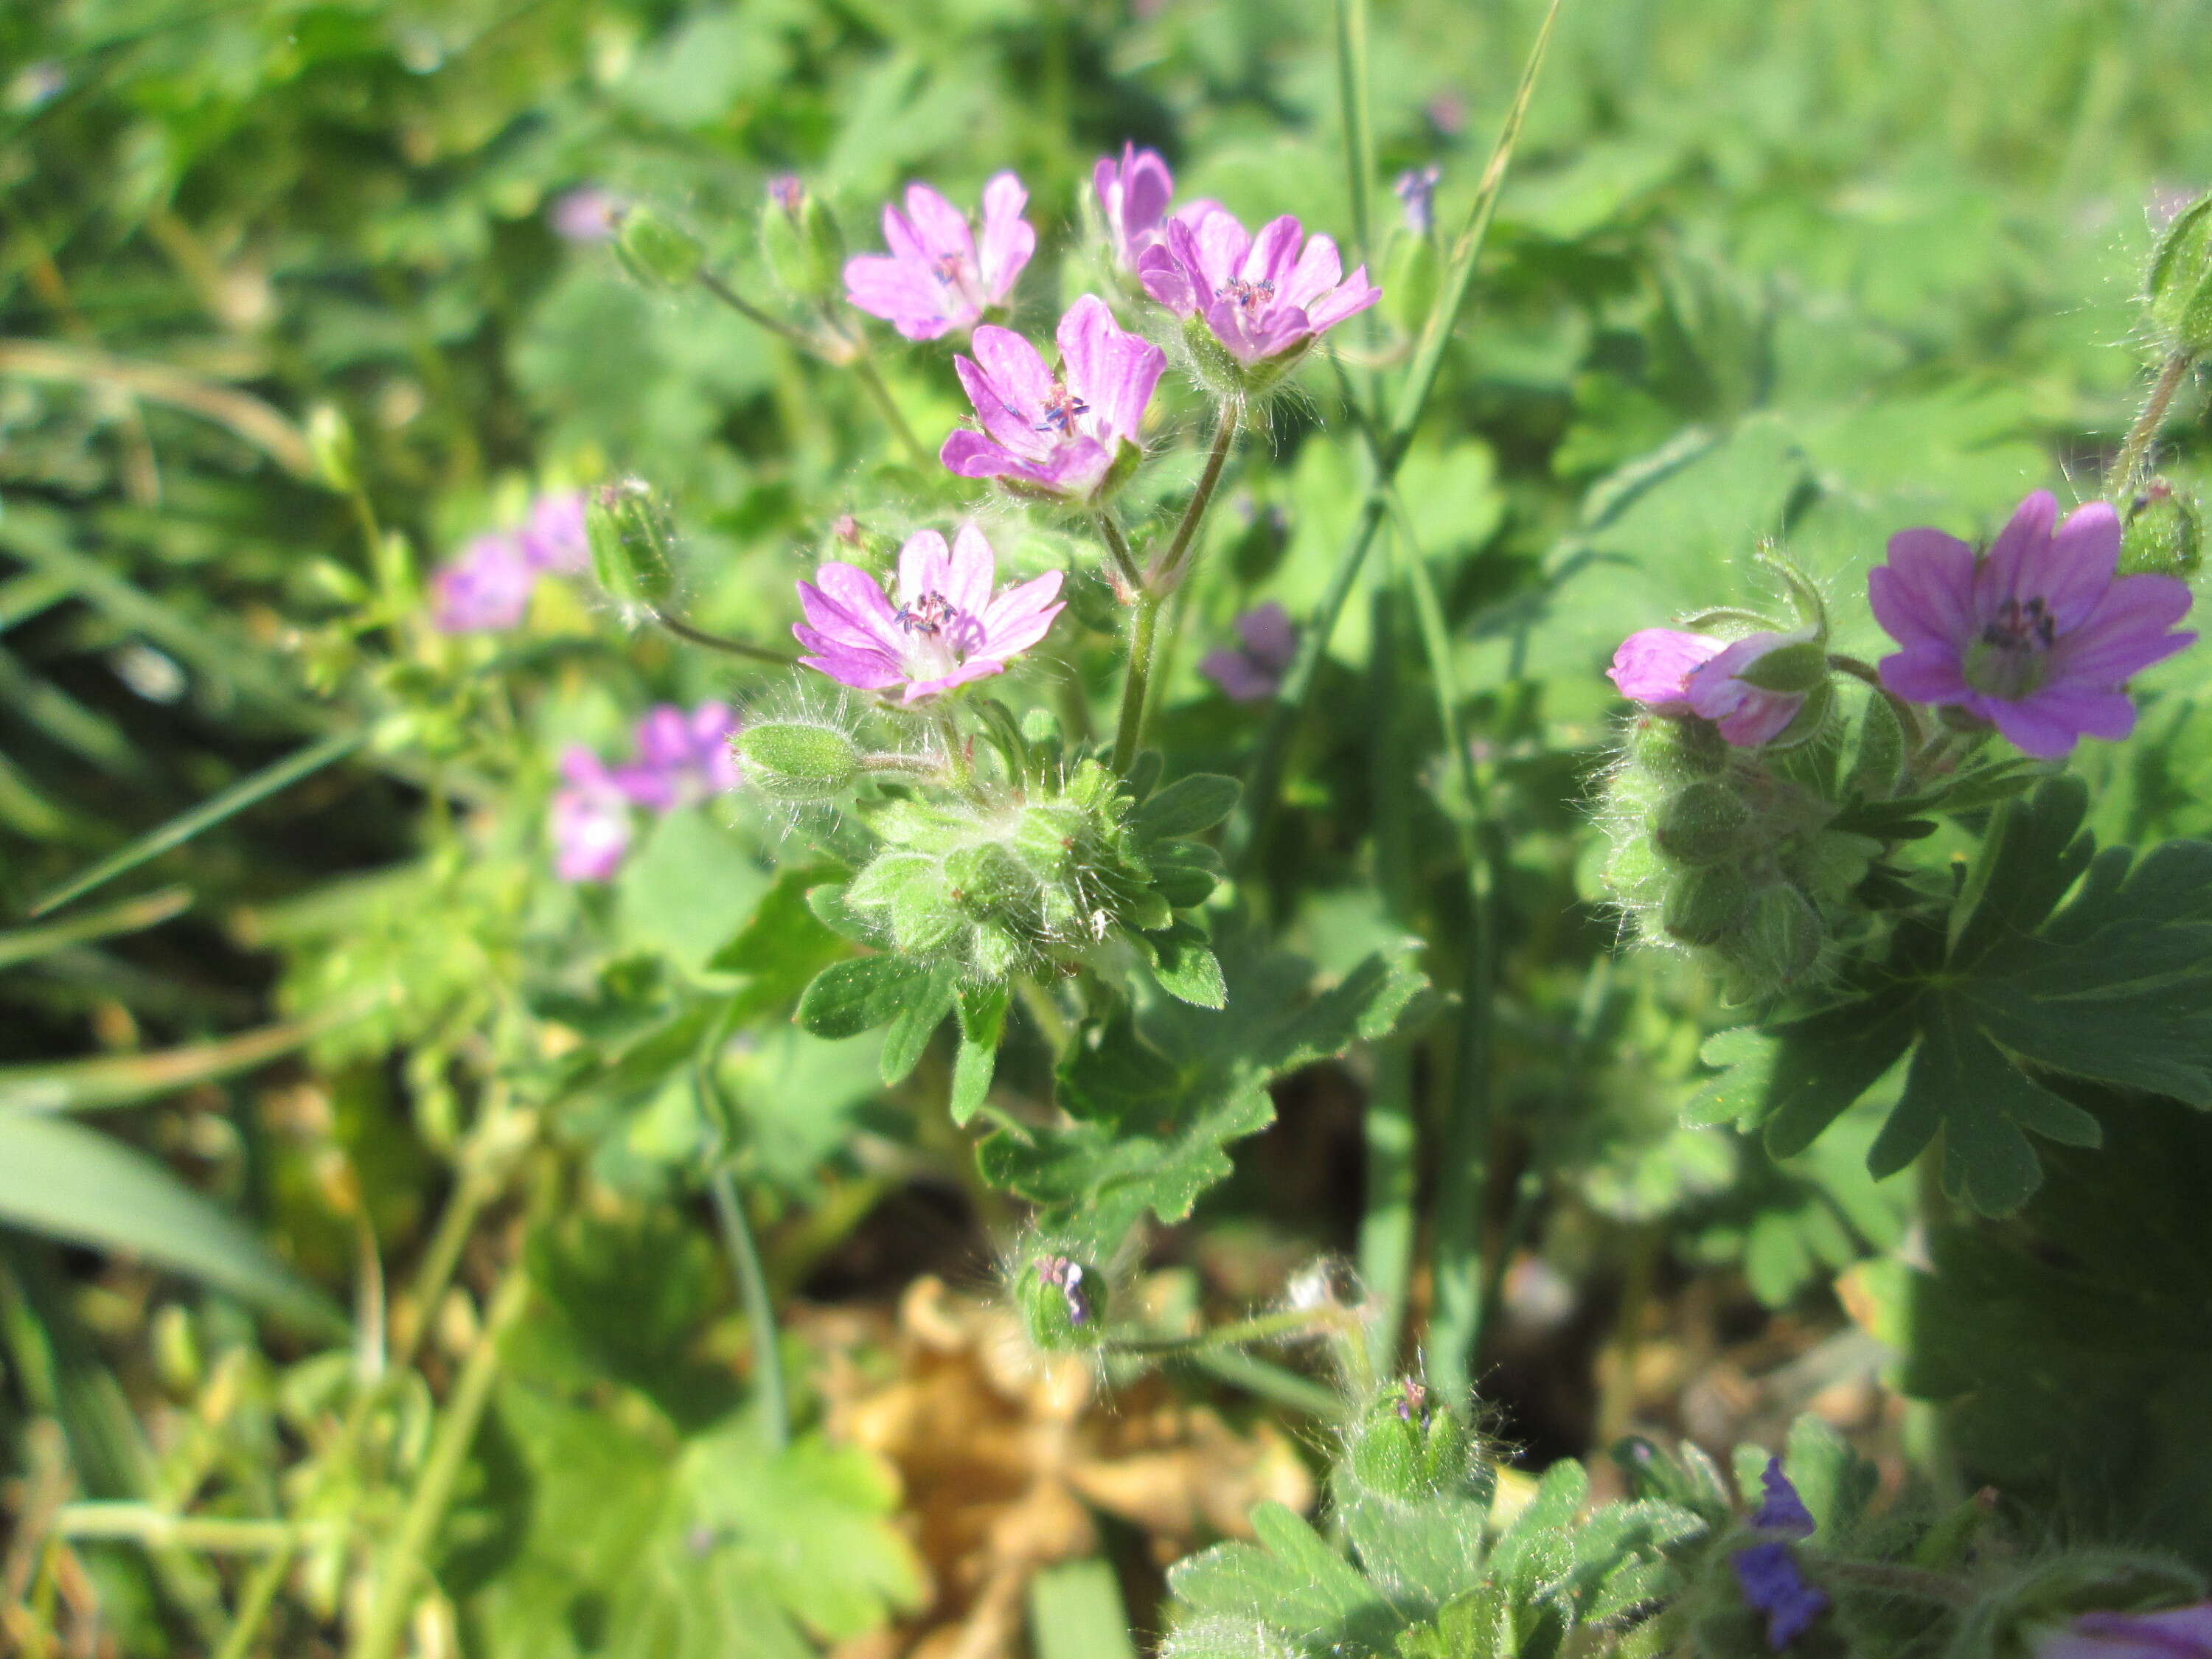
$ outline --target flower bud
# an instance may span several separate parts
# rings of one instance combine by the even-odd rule
[[[1635,765],[1669,785],[1717,775],[1724,769],[1729,747],[1711,722],[1645,714],[1635,721],[1630,738],[1630,752]]]
[[[357,449],[354,434],[342,411],[331,403],[320,403],[311,410],[306,428],[307,441],[322,481],[335,492],[350,495],[360,490]]]
[[[1826,938],[1825,927],[1810,902],[1795,887],[1785,883],[1764,887],[1753,896],[1743,924],[1722,946],[1723,954],[1741,977],[1741,1000],[1787,988],[1808,974],[1818,962]]]
[[[1720,781],[1698,778],[1669,794],[1652,816],[1652,835],[1661,851],[1674,860],[1692,866],[1717,864],[1740,850],[1751,816],[1742,800]]]
[[[2152,321],[2174,349],[2196,354],[2212,349],[2212,195],[2206,196],[2183,210],[2169,225],[2153,257],[2145,295]]]
[[[586,531],[593,575],[608,596],[623,607],[655,607],[665,602],[674,587],[674,570],[670,557],[674,530],[667,509],[641,480],[632,478],[599,487],[589,492],[586,507]]]
[[[1015,1298],[1031,1343],[1044,1352],[1062,1352],[1097,1346],[1102,1336],[1109,1296],[1105,1280],[1096,1267],[1063,1254],[1048,1251],[1035,1255],[1019,1270],[1015,1285]]]
[[[1014,928],[1036,926],[1038,879],[998,842],[985,842],[956,848],[945,858],[943,870],[951,896],[965,913],[981,921],[995,921]]]
[[[846,255],[841,231],[825,205],[793,175],[781,175],[769,182],[760,222],[763,253],[778,282],[794,294],[812,300],[834,300],[842,291],[842,272]]]
[[[1623,908],[1633,912],[1647,911],[1662,903],[1674,874],[1646,836],[1623,836],[1615,843],[1601,875],[1606,887]]]
[[[623,213],[617,234],[617,249],[626,268],[641,286],[672,291],[688,287],[697,276],[704,263],[705,249],[698,240],[647,208],[634,207]]]
[[[1350,1434],[1345,1466],[1350,1477],[1364,1492],[1407,1503],[1418,1503],[1465,1488],[1472,1470],[1472,1446],[1468,1430],[1456,1414],[1432,1397],[1424,1383],[1405,1377],[1389,1384],[1370,1406]]]
[[[836,798],[854,785],[862,769],[862,754],[848,736],[837,727],[800,720],[786,720],[757,721],[744,728],[732,741],[748,781],[772,799],[792,803],[816,802]]]
[[[1713,945],[1735,933],[1742,923],[1753,896],[1748,882],[1736,869],[1723,866],[1689,872],[1675,878],[1668,887],[1661,906],[1660,927],[1667,935],[1682,943],[1693,945]]]
[[[864,523],[849,513],[840,515],[831,525],[830,535],[838,546],[826,553],[827,557],[843,558],[857,551],[860,562],[875,568],[893,563],[901,550],[900,538]]]
[[[2202,530],[2200,516],[2193,501],[2162,477],[2154,477],[2128,506],[2118,568],[2121,575],[2147,573],[2187,578],[2196,572],[2201,562]]]

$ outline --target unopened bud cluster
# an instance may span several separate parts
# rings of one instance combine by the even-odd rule
[[[1604,879],[1644,938],[1691,947],[1706,956],[1723,975],[1731,1000],[1750,1000],[1817,978],[1850,895],[1883,848],[1876,840],[1831,828],[1838,811],[1784,753],[1731,748],[1712,725],[1701,720],[1647,716],[1639,719],[1607,790],[1607,808],[1615,841]]]

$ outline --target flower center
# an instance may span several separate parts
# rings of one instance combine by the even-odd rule
[[[2008,700],[2022,699],[2039,688],[2046,676],[2049,652],[2056,641],[2056,623],[2043,599],[2039,596],[2026,599],[2008,599],[1984,627],[1978,639],[1967,648],[1962,666],[1966,683],[1978,691]]]
[[[1036,432],[1075,436],[1079,431],[1076,419],[1090,412],[1090,407],[1086,402],[1068,391],[1061,376],[1055,376],[1042,407],[1040,420],[1034,423]]]
[[[1272,279],[1262,278],[1255,282],[1232,276],[1223,287],[1241,312],[1249,319],[1261,307],[1273,300],[1276,287]]]
[[[982,633],[977,619],[958,609],[933,589],[898,609],[893,619],[908,640],[904,654],[912,678],[930,678],[959,665]]]
[[[966,258],[956,252],[939,255],[932,261],[931,269],[938,282],[949,296],[964,301],[975,299],[975,289]]]

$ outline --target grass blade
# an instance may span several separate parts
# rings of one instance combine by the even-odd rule
[[[1113,1567],[1102,1559],[1065,1563],[1040,1571],[1031,1579],[1030,1589],[1030,1631],[1036,1659],[1137,1659],[1137,1650],[1130,1638],[1128,1616]]]
[[[317,1328],[337,1333],[345,1329],[343,1316],[320,1293],[286,1267],[241,1224],[152,1161],[112,1139],[65,1119],[33,1113],[0,1112],[0,1222],[97,1249],[134,1253],[159,1266],[191,1276]]]
[[[352,752],[366,739],[362,732],[336,733],[253,774],[122,848],[33,904],[31,915],[42,915],[172,848]]]
[[[277,1024],[229,1037],[155,1052],[0,1067],[0,1114],[94,1109],[125,1106],[258,1066],[368,1012],[366,1004],[356,1004],[304,1019]]]
[[[0,933],[0,970],[10,968],[68,947],[118,934],[137,932],[159,925],[188,909],[193,898],[189,889],[175,886],[63,922]]]

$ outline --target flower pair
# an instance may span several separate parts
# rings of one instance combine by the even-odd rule
[[[738,763],[729,744],[741,722],[727,704],[709,701],[688,712],[673,705],[656,705],[635,727],[633,758],[611,769],[587,747],[571,744],[559,760],[564,786],[552,797],[550,815],[556,872],[563,880],[599,882],[611,879],[626,855],[632,836],[632,808],[642,808],[661,813],[734,787],[738,780]]]
[[[433,577],[432,625],[447,633],[502,632],[520,625],[539,578],[546,573],[578,574],[589,566],[582,493],[565,490],[540,495],[532,503],[526,523],[519,531],[490,532],[475,538]]]
[[[2065,757],[2083,734],[2117,740],[2132,732],[2136,711],[2124,688],[2129,678],[2193,642],[2194,633],[2172,630],[2192,603],[2189,586],[2172,575],[2118,574],[2123,527],[2108,503],[2088,503],[2059,523],[2054,496],[2040,490],[2026,497],[1985,554],[1935,528],[1910,528],[1890,538],[1887,563],[1869,573],[1869,598],[1875,617],[1902,647],[1877,665],[1882,687],[1908,702],[1956,709],[1970,725],[1994,728],[2026,753],[2043,760]],[[1728,643],[1678,630],[1651,628],[1631,636],[1617,652],[1609,673],[1624,696],[1659,714],[1711,720],[1730,744],[1754,748],[1776,741],[1797,720],[1805,698],[1771,671],[1778,652],[1805,643],[1798,635],[1762,632]]]

